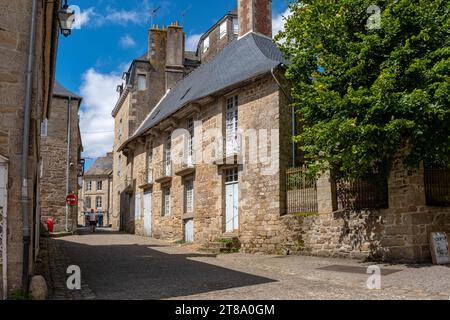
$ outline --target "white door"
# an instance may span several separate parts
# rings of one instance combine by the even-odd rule
[[[186,219],[185,222],[185,242],[194,242],[194,228],[193,219]]]
[[[230,169],[226,170],[225,194],[226,200],[225,198],[226,214],[226,232],[233,232],[239,229],[238,212],[238,172],[237,168],[235,169]]]
[[[152,191],[148,191],[144,193],[144,232],[146,236],[152,236]]]

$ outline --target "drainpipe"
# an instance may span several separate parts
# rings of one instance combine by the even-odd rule
[[[288,99],[292,104],[292,98],[287,94],[285,90],[282,86],[280,82],[276,77],[274,71],[276,67],[275,67],[271,69],[271,73],[278,86],[282,91],[284,95],[288,98]],[[294,137],[296,133],[295,127],[296,125],[295,115],[295,111],[294,106],[291,106],[291,114],[292,124],[291,122],[292,130],[292,137]],[[292,139],[292,167],[295,167],[296,163],[296,148],[295,143]],[[278,65],[282,67],[282,64]]]
[[[69,95],[67,103],[68,104],[67,109],[67,154],[66,175],[66,195],[69,195],[70,191],[70,174],[71,152],[71,98]],[[70,205],[66,204],[65,219],[65,231],[68,232],[69,230],[68,226],[69,206]]]
[[[24,112],[23,131],[21,169],[21,195],[20,200],[23,223],[23,259],[22,282],[22,288],[24,292],[28,292],[29,264],[30,229],[29,224],[29,202],[28,177],[28,165],[30,130],[31,107],[33,76],[36,35],[37,11],[38,0],[32,0],[32,7],[30,29],[29,45],[26,75],[26,80],[25,99]]]

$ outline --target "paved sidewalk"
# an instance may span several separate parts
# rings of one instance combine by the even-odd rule
[[[194,246],[181,246],[153,239],[131,235],[102,231],[95,234],[82,234],[54,240],[67,255],[69,262],[81,266],[83,280],[89,287],[97,299],[228,299],[232,300],[249,299],[443,299],[448,300],[450,296],[450,266],[438,266],[378,265],[385,271],[391,270],[395,272],[381,277],[381,290],[368,290],[366,284],[369,274],[365,273],[368,264],[350,260],[297,256],[276,256],[241,254],[208,255],[196,252]],[[317,269],[334,265],[345,267],[355,267],[358,273],[329,271]],[[61,292],[56,298],[64,298]],[[93,298],[92,294],[84,295]],[[67,261],[61,263],[66,265]]]

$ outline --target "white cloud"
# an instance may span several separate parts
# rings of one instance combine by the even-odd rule
[[[137,45],[135,41],[131,36],[127,34],[127,35],[122,36],[119,41],[120,46],[122,46],[124,48],[131,48]]]
[[[203,34],[194,34],[187,37],[186,42],[186,50],[191,51],[196,51],[198,43],[202,35]]]
[[[112,150],[114,138],[114,121],[111,115],[111,111],[117,101],[118,95],[116,92],[117,85],[121,84],[122,80],[119,75],[114,73],[106,74],[99,73],[94,69],[89,69],[82,75],[82,84],[80,88],[80,93],[83,98],[83,106],[80,112],[80,129],[82,133],[82,138],[84,149],[84,157],[95,158],[104,155]]]
[[[284,31],[285,19],[291,15],[291,12],[289,8],[286,11],[280,14],[274,15],[273,20],[273,34],[274,36],[279,33],[277,32]]]

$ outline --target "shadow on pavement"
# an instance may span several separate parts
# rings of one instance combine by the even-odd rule
[[[197,254],[170,254],[151,249],[152,245],[87,245],[64,240],[60,240],[61,245],[67,253],[71,262],[81,268],[82,278],[89,286],[98,299],[164,299],[191,295],[226,289],[269,283],[276,280],[244,273],[189,259],[197,257],[205,257],[209,255]]]

